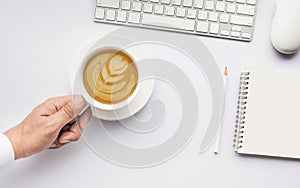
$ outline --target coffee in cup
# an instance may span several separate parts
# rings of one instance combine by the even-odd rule
[[[98,52],[90,58],[88,60],[85,65],[83,72],[83,80],[84,86],[89,95],[94,99],[99,102],[103,104],[111,105],[119,103],[126,100],[133,94],[136,89],[138,81],[138,71],[136,66],[132,58],[124,52],[119,50],[110,49],[104,50]]]

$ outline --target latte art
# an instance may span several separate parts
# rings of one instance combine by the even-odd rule
[[[124,53],[120,51],[110,50],[106,50],[100,52],[90,59],[87,63],[84,69],[83,75],[83,79],[85,87],[90,96],[92,96],[96,100],[101,103],[108,104],[114,104],[119,103],[127,99],[132,95],[136,88],[138,79],[138,74],[136,66],[133,61],[129,56]]]

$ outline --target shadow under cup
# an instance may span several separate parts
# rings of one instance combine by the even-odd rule
[[[134,99],[139,89],[139,79],[140,81],[139,67],[132,55],[128,52],[124,50],[113,47],[107,47],[98,49],[89,54],[81,63],[79,75],[81,76],[80,81],[81,81],[80,85],[83,95],[88,103],[95,107],[99,109],[106,110],[116,110],[126,106]]]

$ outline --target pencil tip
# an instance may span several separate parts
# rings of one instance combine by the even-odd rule
[[[228,71],[227,66],[225,66],[224,75],[224,76],[228,76]]]

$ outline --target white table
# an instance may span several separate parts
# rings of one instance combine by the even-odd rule
[[[221,67],[226,65],[230,67],[226,115],[222,138],[221,150],[219,155],[213,155],[213,148],[201,155],[197,153],[201,134],[199,129],[189,144],[181,153],[171,160],[161,165],[152,168],[140,169],[129,169],[113,165],[95,155],[82,140],[59,150],[43,152],[30,158],[18,161],[8,169],[0,175],[0,187],[44,188],[63,187],[77,188],[84,187],[106,187],[143,187],[147,188],[158,187],[281,187],[299,187],[299,178],[300,170],[299,161],[282,159],[239,156],[233,150],[232,145],[237,99],[239,74],[244,66],[266,67],[289,70],[300,70],[300,53],[288,58],[282,56],[275,52],[270,43],[270,30],[275,0],[270,1],[259,1],[259,5],[254,40],[250,43],[232,41],[203,37],[198,37],[209,49]],[[85,1],[81,0],[49,1],[34,0],[22,1],[8,1],[0,0],[0,54],[1,60],[0,77],[1,93],[0,102],[1,106],[0,131],[4,131],[22,120],[30,111],[33,107],[49,97],[70,94],[69,83],[69,73],[70,67],[80,49],[90,41],[106,34],[120,27],[117,26],[93,23],[92,18],[95,0]]]

